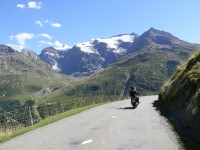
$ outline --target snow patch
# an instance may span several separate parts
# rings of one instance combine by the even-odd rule
[[[116,49],[120,48],[117,46],[122,42],[130,42],[130,43],[134,41],[135,36],[131,35],[120,35],[122,36],[118,36],[112,37],[108,39],[95,39],[98,40],[100,42],[106,43],[108,44],[108,48],[112,49]],[[116,53],[120,53],[124,51],[126,49],[123,49],[114,51]]]
[[[56,63],[52,66],[53,70],[55,70],[56,72],[60,72],[62,70],[58,67],[58,63]]]
[[[134,35],[124,34],[126,35],[113,36],[115,37],[108,38],[104,38],[106,39],[100,38],[92,39],[89,41],[77,44],[76,46],[80,48],[81,51],[88,53],[94,53],[98,54],[98,52],[94,47],[94,45],[97,43],[95,42],[101,43],[105,43],[107,44],[107,48],[111,50],[115,53],[117,53],[121,54],[127,51],[125,50],[127,49],[125,49],[121,47],[119,47],[120,43],[125,42],[133,43],[132,42],[134,41],[135,37]]]
[[[126,49],[120,48],[115,49],[113,52],[116,53],[121,54],[126,52]]]
[[[44,53],[47,55],[55,56],[55,54],[54,53],[46,52]]]
[[[80,43],[76,45],[76,46],[80,48],[81,51],[88,53],[94,53],[98,54],[98,53],[94,48],[93,46],[95,45],[91,44],[91,43],[89,40],[88,42]]]

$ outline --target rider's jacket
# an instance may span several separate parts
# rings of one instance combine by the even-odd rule
[[[130,96],[133,97],[137,96],[138,94],[139,93],[135,90],[130,90]]]

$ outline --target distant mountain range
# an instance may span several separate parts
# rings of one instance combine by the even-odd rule
[[[134,33],[130,34],[125,34],[114,36],[110,38],[106,39],[92,39],[86,42],[80,43],[72,47],[73,48],[68,47],[63,50],[58,50],[52,47],[48,47],[42,50],[41,55],[40,53],[39,58],[47,63],[52,66],[52,68],[56,71],[67,75],[71,75],[77,77],[88,76],[94,73],[107,67],[111,64],[115,62],[119,59],[127,55],[138,51],[158,49],[167,50],[174,49],[180,47],[189,47],[194,45],[187,42],[181,40],[169,33],[162,31],[157,30],[151,27],[149,30],[140,36]]]
[[[75,99],[78,101],[84,101],[88,102],[88,103],[92,101],[99,102],[107,99],[111,100],[115,100],[122,99],[129,96],[129,90],[131,86],[136,86],[138,90],[142,95],[157,94],[162,86],[166,80],[170,78],[174,73],[178,65],[179,65],[186,61],[191,54],[200,49],[200,45],[196,44],[192,44],[181,40],[177,38],[169,33],[151,28],[140,36],[136,37],[132,43],[126,51],[125,50],[126,55],[122,56],[117,61],[101,71],[98,72],[86,79],[66,89],[62,92],[56,92],[52,95],[44,99],[47,101],[51,101],[60,94],[62,99]]]
[[[92,40],[86,42],[80,43],[70,48],[63,50],[58,50],[52,47],[48,47],[43,50],[39,56],[41,60],[45,61],[47,63],[52,66],[52,68],[58,72],[68,75],[81,76],[87,76],[92,74],[99,70],[100,70],[107,67],[114,62],[116,62],[118,59],[127,54],[127,50],[138,36],[138,35],[133,33],[131,34],[126,34],[114,36],[110,38],[106,39],[90,39]]]
[[[39,92],[44,88],[43,84],[56,84],[61,88],[63,84],[54,83],[62,78],[55,71],[65,74],[80,77],[87,76],[94,74],[93,76],[83,81],[78,82],[74,85],[70,85],[70,88],[65,89],[65,97],[68,95],[76,95],[73,91],[79,91],[80,94],[86,96],[86,97],[102,95],[114,95],[118,97],[116,99],[125,97],[128,93],[130,86],[134,85],[138,87],[138,90],[144,94],[148,94],[157,93],[164,82],[166,80],[175,72],[176,67],[186,60],[194,52],[200,48],[199,44],[192,44],[181,40],[169,33],[151,28],[140,36],[136,34],[125,34],[114,36],[108,39],[93,39],[84,43],[80,43],[71,48],[66,46],[59,50],[52,47],[46,47],[38,57],[32,50],[24,49],[20,52],[15,51],[10,47],[4,45],[0,45],[1,62],[0,63],[2,79],[10,77],[14,79],[17,74],[20,84],[19,89],[28,95],[27,86],[37,89],[35,92]],[[4,90],[2,90],[2,95],[6,95]],[[85,99],[81,96],[78,96],[82,99]],[[4,85],[5,84],[1,84],[3,89]],[[31,83],[26,86],[29,81]],[[48,99],[48,95],[44,97]],[[93,74],[98,71],[99,73]],[[40,85],[38,88],[38,82]]]

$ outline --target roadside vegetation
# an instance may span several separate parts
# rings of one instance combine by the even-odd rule
[[[176,72],[172,78],[163,86],[159,94],[159,100],[157,103],[158,108],[161,110],[162,114],[166,116],[174,126],[178,133],[179,133],[184,144],[187,149],[200,149],[200,144],[199,146],[200,140],[200,51],[191,57],[188,62],[178,67]]]
[[[62,119],[76,114],[86,110],[106,103],[105,101],[105,103],[95,104],[79,108],[73,109],[70,110],[63,113],[62,113],[52,116],[40,121],[37,123],[31,126],[18,128],[13,129],[9,129],[9,128],[3,131],[0,130],[0,143],[25,133],[36,129],[44,126],[57,121]]]

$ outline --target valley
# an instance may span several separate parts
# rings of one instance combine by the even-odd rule
[[[13,128],[24,127],[36,124],[42,120],[52,116],[72,109],[79,108],[90,105],[121,100],[129,98],[129,91],[131,86],[135,86],[141,95],[157,95],[163,85],[170,77],[177,78],[177,76],[185,72],[178,69],[178,73],[174,74],[179,66],[187,61],[189,57],[200,49],[200,45],[186,42],[181,40],[166,31],[161,31],[151,28],[140,36],[134,33],[130,34],[123,34],[106,39],[93,39],[89,41],[77,44],[73,47],[67,47],[64,49],[56,49],[52,47],[46,47],[39,56],[31,50],[25,49],[19,52],[8,46],[4,45],[0,45],[0,120],[1,130],[7,130],[6,124],[12,124]],[[198,80],[198,69],[194,74],[189,75],[195,78],[190,81],[195,87],[199,87],[196,83]],[[26,115],[32,116],[27,120],[20,121],[21,116]],[[165,94],[165,89],[161,91]],[[196,95],[198,100],[198,91]],[[176,95],[172,92],[172,96]],[[177,91],[182,90],[178,88]],[[159,98],[162,99],[160,94]]]

